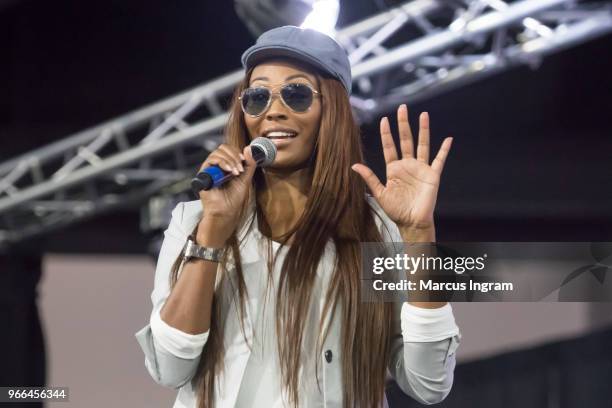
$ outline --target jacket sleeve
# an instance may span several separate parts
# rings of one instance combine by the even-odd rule
[[[170,293],[170,275],[172,266],[180,254],[189,234],[182,225],[185,203],[179,203],[172,212],[171,222],[165,233],[155,272],[154,288],[151,297],[153,307],[149,323],[134,335],[145,355],[145,366],[155,382],[166,387],[179,388],[186,383],[194,376],[200,359],[201,353],[208,336],[208,332],[192,335],[181,331],[166,324],[161,318],[159,313]]]
[[[453,384],[454,370],[456,363],[455,354],[461,339],[461,335],[456,325],[450,303],[438,309],[427,309],[416,307],[404,302],[401,306],[401,333],[396,332],[391,342],[392,346],[389,367],[391,374],[401,389],[417,401],[428,405],[440,402],[449,394]]]
[[[454,319],[451,305],[447,304],[443,307],[436,309],[426,309],[417,307],[405,302],[395,302],[392,326],[391,350],[388,368],[391,375],[395,380],[402,391],[419,402],[428,405],[441,402],[450,392],[452,387],[456,362],[455,355],[461,339],[461,335]],[[375,211],[381,217],[377,220],[384,242],[404,242],[397,227],[386,215],[371,196],[367,198]]]

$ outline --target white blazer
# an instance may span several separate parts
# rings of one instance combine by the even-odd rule
[[[395,303],[389,372],[403,391],[421,403],[430,404],[439,402],[447,396],[452,386],[456,352],[461,336],[453,318],[450,303],[440,310],[417,308],[411,305]],[[196,408],[193,380],[200,358],[182,358],[159,345],[149,323],[135,335],[145,355],[145,366],[156,383],[179,390],[174,408]],[[172,218],[164,238],[156,269],[154,288],[151,297],[153,305],[152,318],[160,311],[170,293],[169,278],[171,267],[181,251],[188,237],[202,217],[202,208],[200,200],[178,204],[172,213]],[[224,375],[216,383],[215,408],[234,408],[242,379],[251,352],[240,329],[239,316],[234,303],[227,298],[220,301],[225,327],[223,336],[226,350]],[[320,356],[322,371],[322,394],[325,408],[343,407],[341,325],[339,318],[330,321],[328,317],[326,323],[331,325]],[[255,225],[246,237],[241,247],[242,264],[245,276],[266,269],[266,261],[259,246],[264,238]],[[383,220],[386,228],[377,220],[385,241],[402,242],[397,226],[383,212],[373,198],[367,197],[370,203]],[[316,274],[323,279],[322,287],[326,287],[334,261],[334,248],[330,241]],[[249,344],[253,336],[254,318],[247,309],[244,324]],[[176,349],[188,355],[199,352],[187,342]],[[323,295],[319,307],[322,312],[325,299]],[[436,330],[437,326],[451,329]],[[445,320],[444,325],[435,320]],[[343,315],[337,311],[336,316]]]

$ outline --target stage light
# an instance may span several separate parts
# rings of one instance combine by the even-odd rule
[[[339,13],[339,0],[316,0],[312,6],[312,10],[304,20],[301,27],[306,28],[310,28],[324,33],[331,36],[335,36],[335,28]]]
[[[262,33],[273,28],[288,25],[301,26],[305,28],[311,28],[328,34],[333,35],[339,12],[339,0],[235,0],[235,8],[238,15],[253,35],[257,37]]]
[[[235,8],[238,15],[253,35],[257,37],[262,33],[270,29],[281,26],[288,25],[299,26],[312,10],[313,0],[235,0]]]

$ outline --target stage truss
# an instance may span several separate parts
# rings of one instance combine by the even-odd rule
[[[177,95],[109,121],[0,164],[0,247],[51,231],[120,207],[140,204],[160,193],[170,195],[185,191],[199,164],[222,140],[221,132],[227,119],[226,106],[234,88],[243,75],[241,69]],[[546,55],[612,32],[612,2],[585,3],[563,0],[532,0],[509,2],[498,0],[464,1],[416,0],[337,31],[337,40],[348,50],[353,72],[354,84],[351,102],[358,118],[363,122],[369,121],[407,101],[414,102],[469,83],[517,65],[525,64],[535,69]]]

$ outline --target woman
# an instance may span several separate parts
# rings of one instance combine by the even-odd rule
[[[448,303],[397,304],[360,301],[360,243],[388,241],[435,242],[433,215],[440,176],[452,140],[446,139],[433,162],[429,165],[429,125],[426,113],[420,116],[419,141],[415,156],[405,105],[397,109],[402,155],[399,159],[386,117],[381,122],[381,135],[387,168],[386,186],[363,164],[359,132],[349,107],[350,65],[345,52],[333,39],[315,31],[288,26],[265,32],[241,58],[247,74],[235,93],[226,130],[226,143],[210,154],[201,167],[216,165],[237,176],[221,188],[200,193],[200,200],[177,205],[164,239],[156,271],[151,322],[136,335],[146,355],[145,364],[157,383],[180,389],[174,407],[378,407],[386,403],[384,391],[387,368],[405,393],[426,404],[441,401],[450,391],[455,363],[454,355],[460,336]],[[273,165],[257,170],[247,144],[259,135],[271,139],[278,148]],[[185,257],[194,246],[205,247],[203,258]],[[372,190],[373,198],[366,195],[366,185]]]

